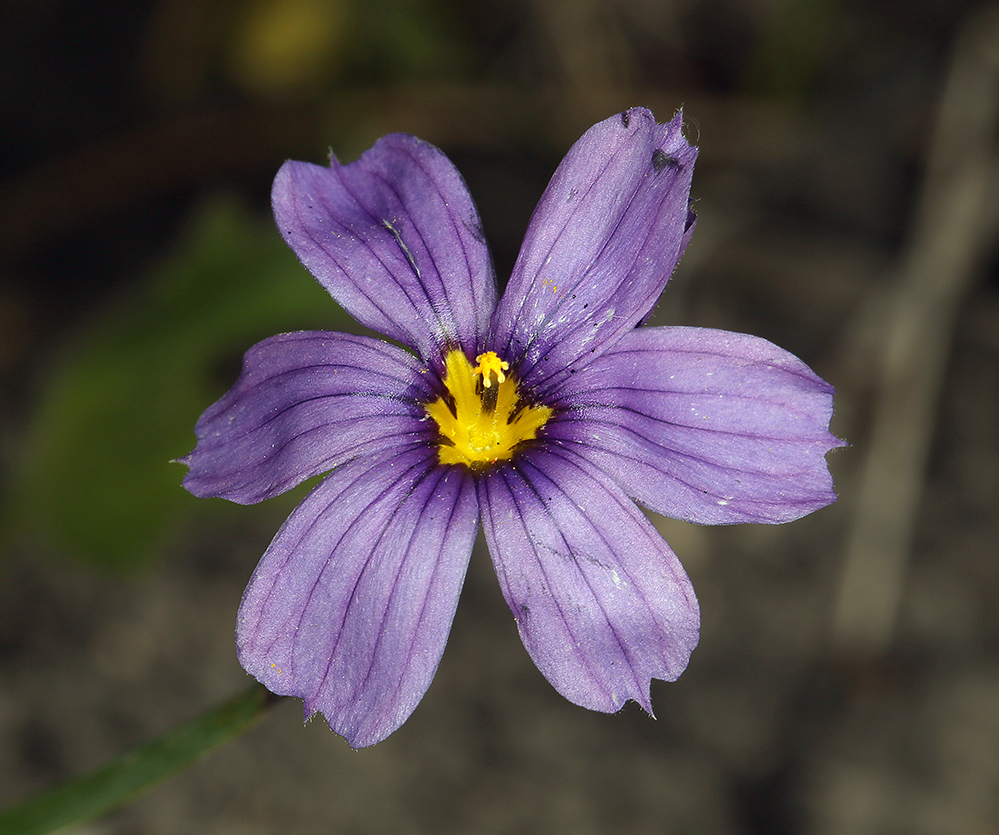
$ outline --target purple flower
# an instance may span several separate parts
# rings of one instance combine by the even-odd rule
[[[683,139],[681,114],[660,126],[648,110],[635,108],[593,126],[567,153],[534,213],[506,290],[500,300],[476,208],[459,173],[438,149],[409,135],[390,134],[350,165],[287,162],[276,176],[272,201],[280,232],[306,268],[357,321],[402,345],[333,331],[280,334],[249,349],[236,385],[201,416],[184,486],[194,494],[250,504],[279,494],[318,474],[331,471],[284,522],[246,588],[238,616],[237,641],[240,664],[275,693],[303,698],[307,717],[318,711],[355,748],[381,741],[408,719],[432,680],[445,646],[480,519],[505,599],[534,663],[557,690],[577,705],[611,713],[633,698],[651,713],[650,679],[676,680],[698,640],[699,612],[693,589],[676,557],[633,501],[670,516],[698,523],[787,522],[835,500],[824,454],[841,443],[828,432],[833,390],[797,358],[760,338],[695,327],[641,327],[688,243],[695,221],[687,205],[696,150]]]

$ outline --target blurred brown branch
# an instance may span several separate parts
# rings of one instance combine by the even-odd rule
[[[995,141],[999,112],[999,9],[991,7],[969,17],[957,39],[928,154],[923,185],[908,244],[888,300],[876,300],[889,315],[877,323],[882,335],[878,362],[879,394],[846,554],[833,627],[833,647],[838,653],[871,656],[885,652],[892,639],[918,518],[917,511],[958,309],[976,279],[984,259],[995,245],[999,214],[999,161]]]

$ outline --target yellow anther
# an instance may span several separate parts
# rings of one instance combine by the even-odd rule
[[[441,464],[462,465],[476,469],[512,459],[521,445],[536,438],[553,413],[551,408],[521,401],[516,380],[503,373],[510,367],[492,351],[476,357],[477,366],[473,366],[459,348],[445,355],[444,394],[424,407],[436,424],[439,433],[438,456]]]
[[[476,356],[477,367],[473,368],[473,374],[482,377],[483,388],[490,388],[494,379],[498,384],[506,381],[505,371],[509,369],[509,363],[503,360],[492,350]]]

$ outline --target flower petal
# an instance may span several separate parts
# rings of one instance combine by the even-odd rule
[[[515,617],[524,644],[541,672],[564,697],[581,706],[607,712],[617,711],[629,698],[637,701],[651,714],[650,679],[675,680],[685,668],[698,637],[699,613],[693,590],[680,562],[638,508],[604,474],[571,451],[540,449],[522,455],[515,466],[502,467],[479,482],[479,495],[487,541],[507,603]]]
[[[321,483],[290,516],[264,555],[245,592],[238,616],[237,645],[240,664],[274,693],[304,698],[306,717],[321,710],[333,730],[355,747],[369,746],[387,737],[408,718],[427,690],[442,656],[477,530],[477,506],[472,478],[464,468],[442,468],[421,446],[402,454],[364,458],[342,466]]]
[[[508,286],[496,312],[491,347],[510,362],[518,377],[542,397],[549,380],[555,382],[605,349],[647,315],[664,288],[692,232],[693,218],[687,208],[696,150],[682,136],[682,114],[678,113],[668,125],[658,125],[650,111],[637,107],[595,125],[574,144],[558,168],[535,211]]]
[[[549,426],[549,438],[570,444],[609,475],[640,503],[664,515],[703,524],[752,522],[779,523],[799,518],[836,500],[824,454],[843,443],[828,432],[834,390],[796,357],[761,338],[716,330],[684,327],[638,328],[577,375],[559,392],[560,417]]]
[[[247,352],[241,376],[230,391],[203,414],[196,426],[198,445],[182,462],[191,467],[183,485],[197,497],[219,496],[244,505],[275,496],[362,453],[411,445],[414,435],[427,434],[426,415],[419,403],[433,398],[425,370],[416,358],[399,348],[375,339],[332,332],[302,332],[279,335],[259,343]]]
[[[334,157],[329,168],[289,160],[277,173],[271,197],[279,230],[300,260],[340,305],[363,324],[415,348],[426,362],[439,364],[443,349],[460,345],[472,357],[479,350],[496,297],[495,281],[477,210],[461,176],[441,150],[414,137],[395,133],[379,140],[355,162],[342,166]]]

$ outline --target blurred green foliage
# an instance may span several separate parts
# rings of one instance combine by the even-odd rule
[[[753,55],[747,70],[748,88],[757,94],[778,97],[784,100],[786,105],[801,104],[809,100],[821,78],[824,68],[834,54],[837,38],[842,39],[843,14],[839,0],[776,0],[767,5]]]
[[[217,199],[198,211],[174,254],[128,295],[65,341],[43,383],[39,402],[12,487],[3,538],[27,547],[71,555],[106,569],[123,570],[148,562],[166,533],[202,504],[179,486],[186,469],[172,461],[193,448],[195,419],[236,379],[241,354],[256,341],[277,332],[312,328],[338,329],[351,323],[343,312],[297,263],[271,223],[248,215],[231,202]]]
[[[389,0],[374,5],[358,0],[252,0],[234,7],[225,35],[220,41],[225,74],[249,95],[267,97],[321,95],[342,79],[350,83],[451,76],[466,69],[471,60],[453,8],[428,0]],[[169,65],[161,68],[170,74]]]

